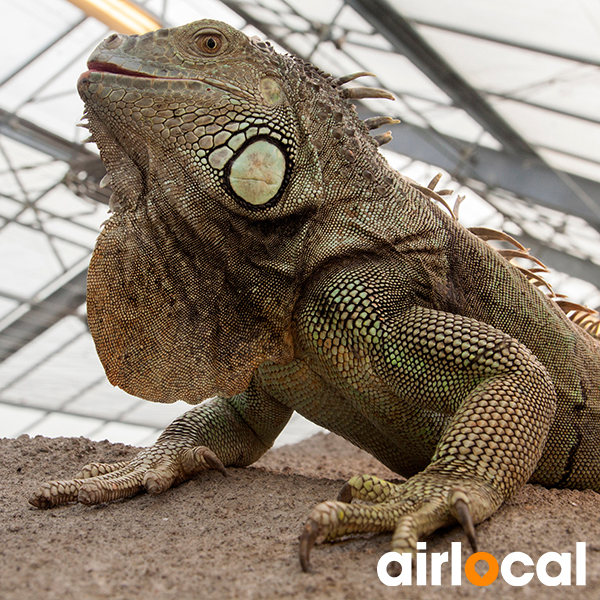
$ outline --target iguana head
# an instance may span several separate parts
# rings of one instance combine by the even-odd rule
[[[187,180],[196,182],[201,192],[238,214],[269,212],[269,218],[282,213],[285,202],[280,202],[288,187],[301,147],[294,111],[284,85],[283,60],[266,44],[251,40],[242,33],[222,23],[207,20],[176,28],[159,30],[139,37],[114,34],[102,43],[88,60],[89,71],[80,77],[79,90],[85,102],[94,138],[98,143],[120,206],[131,209],[155,182],[151,177],[160,171],[164,158],[185,170]],[[310,183],[295,176],[296,187],[312,186],[319,177],[313,171]],[[135,182],[129,173],[122,172],[136,170]]]
[[[110,380],[131,393],[152,400],[197,402],[217,393],[229,395],[244,390],[254,369],[264,361],[286,362],[294,356],[291,329],[292,308],[312,267],[352,242],[340,229],[337,242],[323,219],[328,210],[334,220],[343,221],[349,198],[354,206],[363,186],[367,196],[385,192],[385,181],[373,192],[374,171],[383,164],[365,125],[358,120],[348,99],[363,94],[339,87],[350,78],[337,80],[295,57],[279,55],[266,43],[253,39],[223,23],[207,20],[138,36],[111,35],[93,53],[78,84],[93,140],[97,143],[113,190],[112,216],[101,235],[90,266],[88,289],[88,317],[98,351]],[[307,246],[308,238],[325,240],[327,249]]]

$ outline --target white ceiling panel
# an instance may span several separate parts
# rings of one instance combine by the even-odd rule
[[[563,0],[504,0],[496,2],[483,2],[479,0],[418,0],[389,0],[390,4],[404,16],[424,23],[434,23],[479,35],[500,38],[506,41],[536,47],[542,50],[559,52],[600,62],[600,4],[595,0],[574,0],[567,2]]]
[[[600,123],[591,123],[581,119],[560,114],[507,99],[501,99],[490,97],[490,102],[497,112],[516,128],[530,143],[600,163]]]

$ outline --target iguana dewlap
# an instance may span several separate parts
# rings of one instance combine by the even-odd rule
[[[367,451],[409,481],[399,486],[365,475],[352,478],[342,489],[339,500],[318,505],[309,516],[301,541],[301,562],[307,569],[311,544],[353,532],[393,531],[392,549],[414,551],[418,538],[458,520],[474,545],[473,523],[484,521],[527,480],[558,487],[600,489],[600,350],[598,340],[568,319],[555,302],[542,294],[519,269],[445,213],[386,163],[376,148],[390,136],[370,137],[368,130],[394,121],[386,117],[360,122],[350,100],[387,94],[380,90],[341,87],[354,77],[335,79],[295,57],[279,55],[271,47],[218,21],[199,21],[188,25],[131,37],[113,34],[94,51],[78,84],[93,140],[97,143],[113,190],[112,215],[99,237],[88,272],[88,315],[91,332],[110,381],[133,395],[159,402],[182,400],[198,405],[169,425],[156,444],[125,465],[89,465],[72,481],[45,483],[30,502],[43,508],[73,501],[95,504],[147,491],[157,494],[205,469],[250,465],[271,446],[295,410]]]

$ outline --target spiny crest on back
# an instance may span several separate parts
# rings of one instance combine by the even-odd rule
[[[507,233],[489,228],[483,227],[470,227],[469,231],[486,242],[495,241],[506,242],[512,245],[517,249],[500,249],[490,246],[521,272],[534,287],[541,288],[546,288],[546,295],[557,304],[570,320],[578,325],[595,338],[600,339],[600,314],[595,310],[577,303],[567,300],[566,296],[556,293],[548,282],[539,274],[551,272],[541,261],[529,253],[529,249],[525,247]],[[441,190],[435,193],[434,189],[443,175],[439,172],[426,187],[421,185],[402,175],[405,180],[428,197],[441,203],[448,211],[454,220],[458,221],[458,207],[465,197],[458,196],[453,209],[442,196],[452,194],[452,190]],[[516,262],[519,258],[533,262],[535,266],[527,268]]]
[[[361,71],[334,79],[332,83],[335,87],[340,88],[340,94],[344,98],[348,99],[381,98],[395,100],[394,96],[389,92],[379,88],[363,87],[341,88],[345,84],[358,78],[365,76],[369,76],[376,77],[372,72]],[[379,116],[366,119],[364,122],[368,130],[377,129],[385,125],[391,125],[400,123],[400,120],[387,116]],[[388,131],[383,134],[372,136],[377,146],[381,146],[391,141],[392,137],[391,131]]]

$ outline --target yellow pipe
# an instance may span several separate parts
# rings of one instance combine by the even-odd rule
[[[126,0],[68,0],[73,4],[90,16],[100,21],[116,32],[130,35],[133,34],[141,34],[161,28],[162,24],[146,12],[139,6]]]

